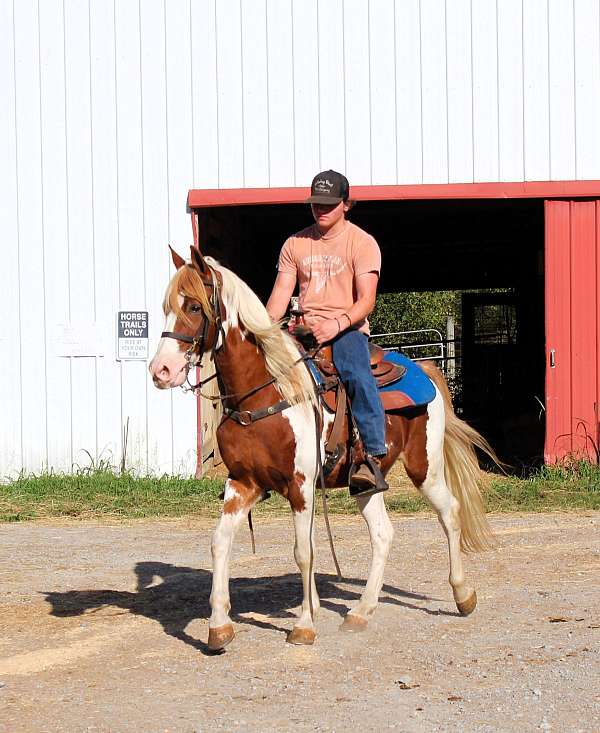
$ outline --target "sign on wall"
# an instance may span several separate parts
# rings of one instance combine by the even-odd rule
[[[148,357],[149,346],[148,311],[119,311],[117,315],[117,360],[146,360]]]

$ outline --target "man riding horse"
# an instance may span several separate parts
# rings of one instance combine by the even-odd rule
[[[366,461],[360,465],[351,478],[350,491],[353,496],[365,496],[386,490],[388,486],[378,468],[387,452],[385,441],[385,414],[371,369],[368,345],[369,324],[367,318],[374,308],[381,263],[381,252],[374,238],[345,218],[352,205],[349,200],[349,183],[346,177],[331,169],[318,174],[312,181],[311,195],[306,201],[311,207],[315,223],[288,238],[281,249],[276,280],[266,308],[271,318],[276,322],[283,317],[298,281],[300,302],[306,324],[320,345],[331,343],[334,363],[351,400],[353,416],[366,452]]]

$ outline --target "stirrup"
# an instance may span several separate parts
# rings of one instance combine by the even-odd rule
[[[368,496],[388,490],[389,486],[386,481],[381,470],[378,462],[371,456],[366,454],[364,463],[368,464],[373,474],[374,483],[353,483],[353,479],[361,464],[352,463],[349,473],[349,492],[351,497]]]

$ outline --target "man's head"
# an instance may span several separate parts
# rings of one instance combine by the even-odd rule
[[[320,230],[324,232],[329,230],[343,218],[346,212],[350,209],[349,198],[350,189],[348,180],[344,175],[332,170],[327,170],[316,175],[312,181],[311,190],[311,195],[305,202],[311,204],[313,216]]]

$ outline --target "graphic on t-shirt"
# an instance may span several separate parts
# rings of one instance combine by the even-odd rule
[[[314,292],[318,294],[325,286],[327,281],[338,275],[346,269],[347,265],[340,256],[336,255],[317,254],[305,257],[301,260],[300,267],[303,278],[307,279],[311,279],[314,284]]]

